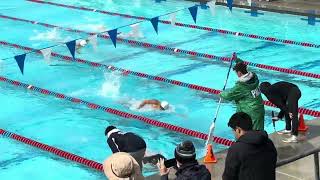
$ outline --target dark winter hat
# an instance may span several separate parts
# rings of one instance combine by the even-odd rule
[[[195,148],[192,142],[190,141],[184,141],[177,146],[175,150],[175,159],[179,162],[183,164],[197,160],[196,159],[196,155]]]
[[[105,136],[107,136],[110,131],[117,129],[115,126],[108,126],[105,130]]]
[[[236,64],[233,68],[234,71],[243,73],[244,74],[248,73],[247,70],[247,65],[242,62],[240,62],[236,63]]]
[[[264,94],[266,94],[268,92],[268,88],[272,85],[268,82],[265,82],[261,83],[259,87],[261,92]]]

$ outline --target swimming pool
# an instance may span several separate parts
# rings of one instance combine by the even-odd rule
[[[78,98],[101,105],[140,115],[197,131],[207,133],[217,105],[218,97],[212,94],[132,76],[123,76],[119,73],[72,62],[65,62],[53,57],[49,66],[38,54],[28,54],[25,63],[25,73],[21,75],[14,59],[9,59],[2,62],[1,76]],[[192,139],[196,146],[200,158],[203,154],[204,141],[164,129],[155,127],[132,119],[128,119],[89,109],[83,105],[79,105],[6,84],[0,83],[2,104],[0,119],[1,128],[76,154],[101,163],[111,152],[107,146],[104,136],[104,128],[112,123],[125,131],[132,131],[146,138],[149,153],[160,153],[172,158],[175,145],[185,139]],[[310,48],[225,35],[195,29],[159,24],[159,36],[154,31],[150,22],[145,21],[140,24],[144,37],[136,40],[221,56],[229,56],[236,51],[238,56],[252,62],[265,64],[315,73],[319,72],[320,56],[320,48]],[[226,75],[228,64],[213,60],[174,53],[166,53],[118,42],[116,50],[108,39],[98,38],[98,47],[95,52],[91,46],[86,47],[76,56],[90,61],[159,76],[221,90]],[[233,13],[229,13],[226,7],[216,6],[216,16],[212,17],[208,10],[199,10],[197,24],[217,28],[320,44],[320,37],[315,35],[320,33],[319,25],[309,26],[297,16],[287,15],[265,12],[263,16],[251,17],[240,9],[234,8]],[[1,137],[1,151],[2,151],[0,176],[15,179],[21,179],[30,175],[35,179],[64,179],[103,179],[103,174],[15,141]],[[50,5],[15,0],[9,3],[0,2],[1,14],[8,16],[71,28],[95,32],[101,24],[110,29],[140,21],[139,20],[64,8]],[[0,40],[38,49],[57,44],[57,43],[87,36],[83,33],[76,33],[9,19],[1,19]],[[151,1],[133,1],[131,7],[126,0],[101,2],[56,0],[51,2],[81,6],[147,17],[152,17],[194,5],[194,3],[169,0],[158,4]],[[320,83],[318,79],[252,68],[259,76],[261,81],[268,80],[273,82],[281,80],[291,81],[299,85],[303,94],[300,106],[319,111],[319,89]],[[163,113],[146,111],[140,112],[132,108],[140,101],[147,98],[167,99],[174,108],[170,113]],[[215,128],[215,135],[232,139],[232,133],[225,123],[235,109],[232,103],[224,102]],[[0,59],[24,53],[20,48],[2,45],[0,49]],[[177,13],[177,20],[184,23],[194,24],[187,10]],[[53,47],[53,52],[70,56],[66,46]],[[267,106],[266,131],[272,132],[270,117],[271,108]],[[236,80],[236,76],[231,74],[227,87],[232,86]],[[147,167],[144,174],[155,172],[155,168]],[[122,32],[130,31],[129,27],[118,29]],[[284,124],[278,122],[277,129],[283,128]],[[216,151],[227,147],[215,146]]]

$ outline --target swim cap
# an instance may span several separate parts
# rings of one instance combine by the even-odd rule
[[[162,109],[167,110],[169,107],[169,103],[166,101],[162,101],[160,106],[161,106]]]
[[[81,40],[79,44],[81,45],[79,46],[85,46],[87,44],[86,40]]]

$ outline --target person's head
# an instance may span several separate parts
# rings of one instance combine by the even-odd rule
[[[139,180],[143,180],[144,178],[142,175],[139,164],[137,162],[134,158],[127,153],[121,152],[119,152],[112,155],[104,161],[103,165],[103,169],[105,174],[109,180],[118,180],[126,178],[126,179]]]
[[[116,133],[121,131],[114,126],[108,126],[105,130],[105,136],[110,137],[111,134]]]
[[[261,83],[259,87],[261,92],[261,93],[266,94],[267,93],[269,88],[271,85],[269,82],[265,82]]]
[[[248,131],[252,130],[253,126],[251,117],[246,113],[242,112],[238,112],[234,114],[233,114],[230,119],[228,123],[228,126],[232,128],[234,131],[236,139],[238,139]]]
[[[80,45],[82,47],[86,46],[88,41],[89,40],[80,40],[79,46]]]
[[[196,161],[196,155],[195,148],[192,142],[190,141],[185,141],[181,143],[175,148],[175,158],[179,167],[180,164],[185,164],[191,162]]]
[[[233,69],[236,73],[238,77],[240,77],[248,73],[247,69],[247,65],[242,62],[238,62],[233,68]]]
[[[160,105],[161,110],[167,110],[169,107],[169,103],[166,101],[162,101]]]

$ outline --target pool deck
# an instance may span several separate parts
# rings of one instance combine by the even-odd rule
[[[300,140],[305,138],[308,140],[304,140],[298,143],[294,143],[288,144],[281,141],[284,137],[275,133],[271,134],[270,137],[274,143],[277,149],[278,153],[278,160],[277,164],[279,165],[301,157],[305,157],[298,160],[282,166],[276,169],[276,174],[277,180],[308,180],[315,179],[314,166],[314,162],[313,155],[305,156],[313,152],[320,149],[320,119],[316,119],[311,121],[307,121],[306,124],[310,127],[306,136],[299,135]],[[218,159],[218,163],[214,164],[210,164],[206,166],[210,171],[212,175],[212,179],[221,179],[224,168],[226,153],[227,155],[227,150],[216,154],[216,158]],[[154,180],[159,179],[159,175],[155,175],[145,178],[147,179]],[[202,159],[198,161],[202,162]]]
[[[273,0],[269,2],[265,0],[260,1],[262,0],[256,1],[252,0],[253,3],[254,1],[257,5],[258,9],[268,11],[283,13],[299,15],[307,16],[308,15],[307,11],[311,10],[315,10],[316,17],[320,18],[320,0]],[[234,6],[244,8],[249,8],[246,0],[234,0]],[[226,0],[217,0],[217,4],[222,5],[226,5]],[[205,2],[210,0],[188,0],[190,1],[201,2]]]

